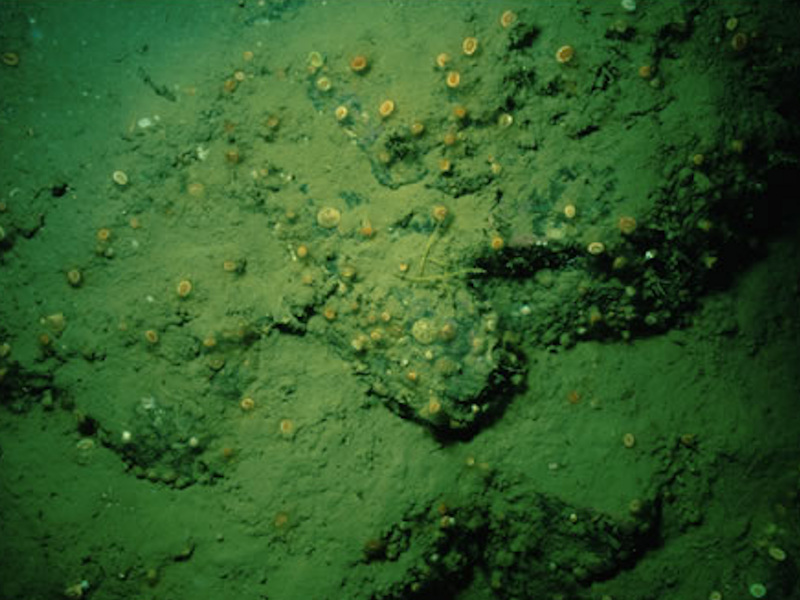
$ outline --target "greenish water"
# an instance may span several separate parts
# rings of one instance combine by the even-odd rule
[[[618,2],[241,1],[237,2],[3,2],[0,6],[0,399],[0,598],[509,599],[797,598],[798,512],[798,210],[788,189],[796,174],[798,47],[790,3],[756,6],[741,2],[640,3],[631,11]]]

